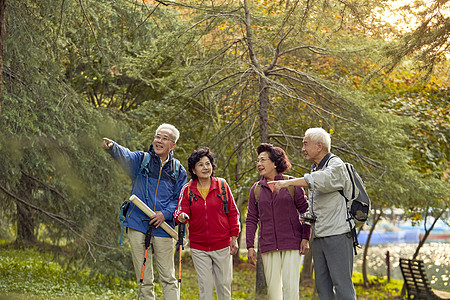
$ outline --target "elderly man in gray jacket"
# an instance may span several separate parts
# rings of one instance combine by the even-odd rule
[[[312,251],[314,263],[316,287],[320,300],[336,299],[340,300],[357,299],[352,281],[353,265],[353,242],[347,217],[347,210],[346,201],[339,191],[344,191],[344,194],[350,194],[351,182],[343,161],[339,157],[331,155],[331,137],[323,128],[310,128],[305,133],[302,151],[306,159],[313,162],[312,172],[301,178],[279,181],[274,181],[275,185],[274,189],[276,192],[291,185],[309,188],[310,213],[317,218],[313,225],[314,244]]]

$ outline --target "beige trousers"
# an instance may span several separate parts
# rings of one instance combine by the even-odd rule
[[[274,251],[263,253],[262,254],[264,269],[268,290],[268,298],[271,300],[286,300],[299,299],[299,284],[300,276],[301,256],[298,250],[282,250],[278,251]]]
[[[177,300],[177,281],[175,276],[174,259],[174,240],[171,238],[156,237],[152,236],[151,241],[146,260],[144,272],[143,282],[140,288],[139,298],[143,300],[155,300],[154,289],[154,283],[152,251],[154,254],[160,280],[162,287],[165,300]],[[128,228],[128,235],[131,247],[132,258],[138,284],[140,284],[141,273],[145,254],[145,234],[135,230]]]
[[[217,300],[231,300],[231,286],[233,274],[232,263],[232,257],[230,253],[230,246],[222,249],[214,251],[206,251],[194,249],[191,249],[191,253],[195,269],[196,269],[198,280],[200,300],[214,300],[214,283],[216,287]]]

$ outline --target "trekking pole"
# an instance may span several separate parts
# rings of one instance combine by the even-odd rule
[[[178,284],[178,288],[177,299],[180,300],[181,300],[181,285],[182,259],[182,251],[184,248],[183,243],[185,231],[185,225],[184,223],[180,223],[178,229],[178,240],[177,245],[179,253],[179,269]]]
[[[149,223],[149,227],[145,235],[145,250],[143,264],[140,278],[138,296],[138,300],[140,299],[140,292],[142,287],[144,274],[148,252],[150,245],[151,237],[152,235],[153,225]],[[142,222],[147,221],[151,222],[150,221],[150,219],[143,219]]]

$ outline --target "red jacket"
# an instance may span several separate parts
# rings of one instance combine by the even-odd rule
[[[268,186],[266,178],[262,177],[259,182],[261,188],[258,203],[256,206],[254,191],[256,184],[252,187],[250,191],[247,216],[246,221],[246,238],[247,248],[254,248],[255,234],[259,224],[259,249],[261,253],[278,250],[296,249],[300,250],[301,240],[310,238],[310,226],[300,224],[299,217],[299,212],[303,213],[307,210],[308,205],[303,188],[299,187],[295,187],[295,199],[294,201],[286,188],[280,190],[278,194],[274,193]],[[276,176],[274,180],[283,180],[281,173]]]
[[[230,246],[231,236],[238,236],[240,231],[239,212],[228,184],[225,184],[229,211],[228,215],[223,212],[223,202],[218,198],[220,181],[216,177],[211,177],[211,183],[209,191],[205,201],[201,195],[197,188],[197,180],[194,180],[189,187],[189,183],[182,188],[174,215],[175,220],[178,222],[178,216],[183,212],[189,216],[189,239],[191,248],[206,251],[212,251],[221,249]],[[189,189],[196,196],[197,200],[193,199],[189,202]]]

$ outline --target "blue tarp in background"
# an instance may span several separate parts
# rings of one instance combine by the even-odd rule
[[[394,232],[374,231],[371,238],[370,243],[372,245],[390,243],[418,243],[419,239],[420,229],[414,229],[412,230],[405,230]],[[358,240],[361,245],[366,244],[367,238],[370,231],[361,231],[358,237]]]
[[[372,235],[370,243],[374,245],[392,243],[406,243],[417,244],[425,233],[422,222],[418,222],[417,226],[412,226],[410,221],[406,221],[393,223],[386,221],[382,221],[377,225],[375,230]],[[441,220],[438,220],[426,241],[429,242],[450,242],[450,227],[448,223]],[[358,237],[358,240],[361,245],[366,244],[367,238],[370,230],[361,230]],[[433,220],[431,217],[426,224],[431,225]]]

